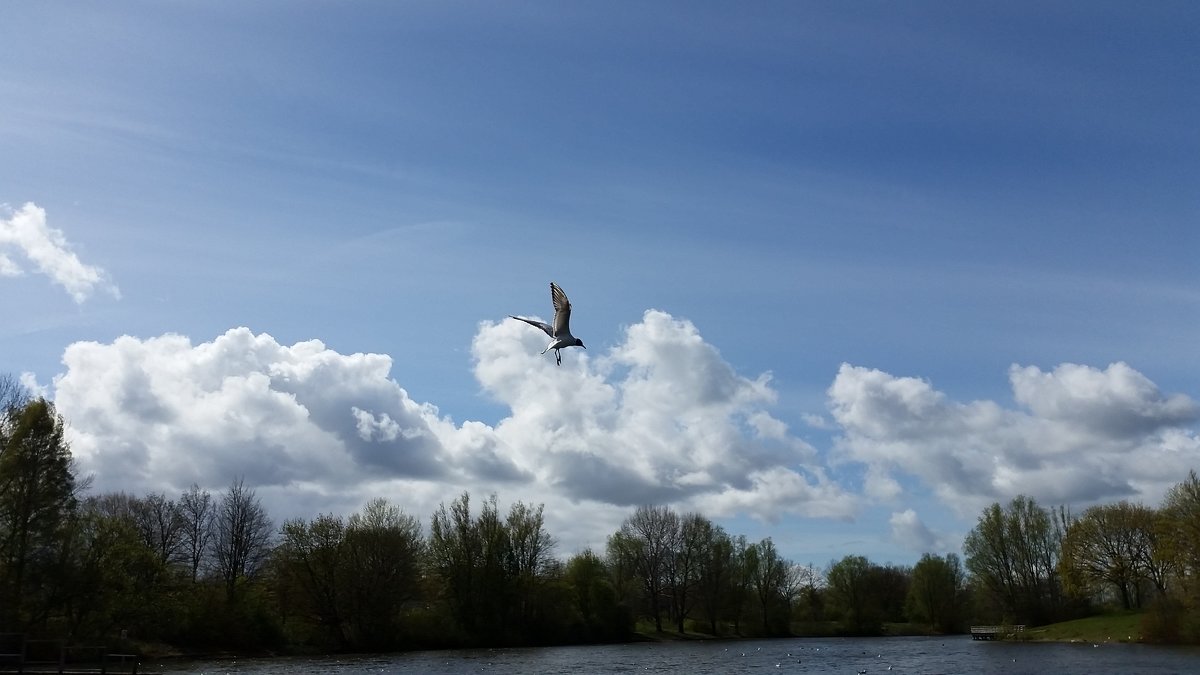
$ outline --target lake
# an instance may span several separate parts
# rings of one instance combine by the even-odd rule
[[[576,675],[588,673],[678,673],[724,675],[744,673],[860,673],[898,675],[970,674],[975,675],[1159,675],[1200,673],[1200,649],[1116,643],[1092,644],[977,642],[965,636],[944,637],[850,638],[832,639],[816,638],[722,641],[701,641],[539,648],[456,650],[313,658],[248,659],[224,661],[144,663],[143,669],[167,673],[280,675],[374,673],[529,675],[533,673]]]

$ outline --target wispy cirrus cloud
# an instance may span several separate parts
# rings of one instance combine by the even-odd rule
[[[97,288],[105,290],[116,298],[120,298],[120,291],[102,268],[83,263],[73,251],[63,232],[48,225],[46,211],[30,201],[6,216],[0,215],[0,276],[15,277],[25,273],[27,265],[64,289],[76,303],[85,302]],[[19,258],[27,264],[22,265]]]

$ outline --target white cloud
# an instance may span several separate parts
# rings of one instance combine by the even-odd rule
[[[9,256],[10,251],[18,253],[29,261],[37,272],[45,275],[68,292],[77,304],[88,299],[96,288],[105,289],[115,297],[120,298],[119,289],[109,281],[106,272],[101,268],[84,264],[71,249],[62,231],[48,226],[45,210],[32,203],[27,203],[7,218],[0,217],[0,276],[20,276],[25,270]]]
[[[85,472],[94,473],[96,489],[179,492],[194,482],[217,492],[239,475],[260,492],[279,518],[353,509],[370,497],[385,496],[423,518],[439,503],[467,490],[479,499],[494,491],[503,499],[546,503],[552,531],[570,550],[587,544],[600,546],[635,504],[672,504],[717,515],[748,514],[771,520],[785,514],[847,518],[855,512],[855,501],[814,465],[816,452],[767,411],[776,398],[766,375],[753,380],[736,374],[690,323],[652,310],[609,352],[572,350],[560,368],[541,354],[541,338],[518,322],[482,323],[472,345],[476,375],[485,392],[509,408],[510,414],[493,427],[475,420],[457,424],[429,404],[414,401],[390,375],[391,358],[376,354],[339,354],[315,340],[287,346],[242,327],[198,345],[178,334],[142,339],[125,336],[109,344],[82,342],[68,346],[63,358],[66,371],[55,379],[56,404],[68,421],[73,451]]]
[[[889,522],[893,541],[905,549],[918,553],[939,553],[947,550],[947,546],[941,537],[928,528],[913,509],[907,509],[901,512],[894,512],[891,516]]]
[[[990,502],[1026,493],[1044,502],[1081,504],[1129,497],[1156,504],[1165,490],[1200,462],[1200,436],[1186,426],[1200,418],[1200,405],[1183,395],[1164,396],[1147,378],[1121,362],[1103,370],[1066,363],[1048,373],[1033,367],[1012,367],[1009,376],[1017,401],[1027,409],[1005,409],[993,401],[953,402],[926,381],[843,364],[828,392],[830,409],[843,432],[836,442],[841,457],[868,465],[868,487],[886,485],[886,477],[903,472],[919,479],[962,516],[971,515]]]
[[[955,402],[926,381],[843,364],[828,391],[830,416],[838,431],[832,461],[864,465],[860,496],[830,477],[818,453],[771,412],[777,398],[767,374],[752,378],[737,374],[690,322],[651,309],[610,350],[570,350],[560,368],[545,354],[542,336],[516,321],[482,322],[472,344],[475,375],[484,392],[510,411],[493,426],[480,421],[455,422],[431,404],[415,401],[390,375],[392,360],[384,354],[339,354],[316,339],[287,346],[242,327],[200,344],[178,335],[73,343],[62,356],[66,371],[53,380],[56,404],[67,419],[74,453],[99,490],[180,492],[193,482],[217,492],[239,475],[259,491],[276,518],[351,511],[373,496],[387,497],[423,519],[438,505],[462,493],[546,504],[548,523],[567,553],[586,545],[599,546],[636,504],[655,503],[722,517],[746,515],[773,522],[789,516],[851,520],[867,503],[897,504],[890,523],[895,539],[914,549],[945,549],[945,538],[928,528],[907,505],[912,489],[927,489],[962,517],[972,519],[985,504],[1023,493],[1049,504],[1132,498],[1152,503],[1200,461],[1200,440],[1191,425],[1200,415],[1200,406],[1183,395],[1163,396],[1149,380],[1123,363],[1102,370],[1066,364],[1049,372],[1014,366],[1009,373],[1019,408],[988,401]]]

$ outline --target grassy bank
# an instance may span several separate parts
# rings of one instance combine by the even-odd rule
[[[1027,628],[1021,639],[1037,641],[1080,642],[1098,644],[1108,642],[1140,642],[1142,638],[1141,624],[1142,612],[1129,612],[1127,613],[1109,614],[1042,626]]]

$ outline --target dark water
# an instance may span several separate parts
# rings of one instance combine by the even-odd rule
[[[827,639],[805,638],[776,640],[706,641],[544,648],[419,652],[391,655],[373,655],[294,659],[272,659],[181,663],[143,663],[143,669],[174,673],[292,675],[306,674],[405,673],[437,675],[472,673],[508,675],[545,674],[579,675],[586,673],[678,673],[724,675],[751,673],[858,673],[898,675],[970,674],[975,675],[1139,675],[1200,674],[1200,649],[1128,644],[1079,644],[976,642],[963,635],[946,638]]]

